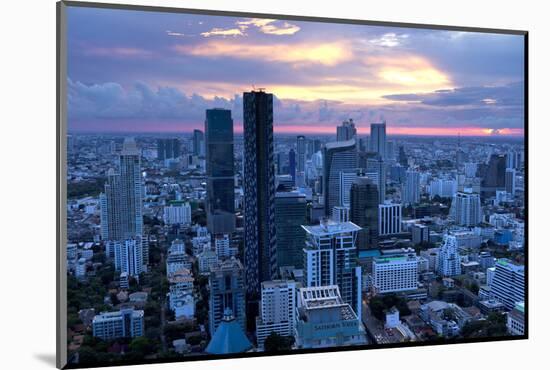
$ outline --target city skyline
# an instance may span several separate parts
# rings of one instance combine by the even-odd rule
[[[367,134],[370,123],[385,120],[389,126],[388,135],[471,136],[522,136],[524,119],[523,36],[513,35],[310,22],[199,15],[133,12],[118,10],[70,8],[68,15],[68,62],[69,130],[76,132],[188,132],[203,126],[205,109],[222,108],[232,110],[236,133],[242,132],[242,92],[263,86],[274,95],[274,132],[279,133],[330,134],[334,126],[349,118],[356,122],[359,134]],[[141,27],[143,16],[147,16],[147,27]],[[84,15],[89,26],[82,24]]]

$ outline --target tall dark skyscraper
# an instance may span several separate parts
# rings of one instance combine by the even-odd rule
[[[306,140],[305,136],[301,135],[300,134],[297,138],[296,147],[297,145],[297,171],[300,172],[304,172],[305,170],[306,158],[307,146],[308,142]],[[313,154],[312,152],[310,155]]]
[[[273,133],[273,95],[260,91],[253,91],[243,93],[244,143],[244,214],[245,262],[247,293],[251,300],[259,299],[260,285],[262,281],[270,280],[276,278],[277,265],[275,219],[275,175]]]
[[[195,129],[193,132],[193,154],[199,156],[203,156],[205,151],[204,134],[201,130]]]
[[[358,249],[377,248],[378,238],[378,210],[379,200],[378,187],[376,183],[367,177],[360,177],[355,180],[351,187],[350,194],[350,221],[363,228],[358,233],[356,245]]]
[[[387,155],[386,144],[387,144],[386,135],[386,122],[382,123],[372,123],[370,127],[370,150],[379,154],[382,159],[385,159]]]
[[[325,215],[330,217],[333,207],[340,205],[340,172],[354,172],[357,168],[357,153],[355,139],[346,141],[327,143],[324,149],[324,153],[323,193],[325,209]]]
[[[181,144],[179,139],[175,138],[171,138],[167,139],[166,138],[162,139],[157,139],[157,159],[162,160],[176,158],[180,157],[181,153]]]
[[[307,205],[305,195],[295,191],[290,192],[277,192],[275,199],[275,222],[277,234],[277,260],[278,266],[293,266],[297,268],[302,268],[303,262],[303,251],[305,240],[305,233],[302,227],[306,222]]]
[[[296,175],[296,154],[294,150],[292,149],[290,149],[289,154],[289,174],[292,176],[292,180],[295,181]]]
[[[481,183],[481,194],[484,196],[491,196],[495,194],[496,190],[505,190],[506,162],[506,156],[498,154],[492,154],[489,160],[489,164],[483,168],[485,169]]]
[[[233,123],[230,110],[220,109],[208,109],[206,113],[205,128],[206,150],[207,199],[207,226],[211,233],[216,234],[222,234],[234,232],[235,226],[234,162]]]

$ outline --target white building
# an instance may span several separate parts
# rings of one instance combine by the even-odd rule
[[[84,278],[86,275],[86,259],[82,257],[83,258],[78,259],[78,260],[75,267],[75,276],[78,278]]]
[[[184,243],[180,240],[177,239],[172,242],[170,249],[169,247],[168,255],[166,259],[166,271],[168,276],[177,271],[183,269],[191,269],[192,264],[189,257],[186,252]]]
[[[455,180],[438,179],[430,182],[430,187],[429,185],[430,193],[430,197],[433,198],[436,196],[449,198],[453,197],[457,190],[457,181]]]
[[[140,273],[144,272],[143,254],[142,245],[142,239],[139,235],[132,239],[127,239],[121,242],[114,242],[114,247],[115,271],[127,272],[131,276],[138,278]]]
[[[337,223],[331,220],[324,219],[318,226],[301,226],[306,232],[306,245],[303,250],[304,256],[304,286],[309,287],[333,285],[338,285],[342,298],[346,303],[350,304],[360,318],[362,309],[361,294],[361,268],[356,261],[356,238],[360,227],[351,222]]]
[[[512,310],[518,302],[524,301],[525,292],[524,277],[524,266],[515,263],[507,259],[497,259],[495,266],[495,272],[490,287],[490,293],[492,297],[505,305],[508,310]]]
[[[349,220],[349,214],[350,210],[349,205],[347,206],[337,206],[333,207],[332,214],[332,220],[336,222],[348,222]]]
[[[144,311],[131,309],[125,309],[115,312],[103,312],[93,318],[92,322],[93,336],[101,339],[107,341],[119,338],[139,337],[144,335]]]
[[[480,196],[478,193],[473,193],[471,189],[465,189],[465,192],[457,192],[454,197],[452,203],[449,215],[449,217],[455,221],[458,225],[471,227],[479,224],[482,220],[482,214]]]
[[[191,207],[188,202],[178,201],[171,201],[168,205],[164,207],[164,213],[163,215],[164,223],[168,225],[172,225],[176,224],[183,225],[189,225],[191,222]]]
[[[351,170],[349,171],[344,171],[340,172],[339,187],[340,194],[339,197],[340,201],[339,204],[340,206],[349,207],[350,205],[350,190],[353,183],[358,177],[357,172]]]
[[[507,324],[508,332],[512,335],[523,335],[525,332],[525,321],[524,302],[518,302],[515,306],[513,310],[507,313]]]
[[[460,256],[458,252],[458,245],[456,236],[452,235],[444,235],[444,244],[440,247],[438,255],[438,262],[437,271],[441,276],[445,277],[449,277],[456,276],[461,274],[461,261]]]
[[[415,253],[408,253],[406,254],[393,256],[374,258],[372,267],[373,273],[373,287],[376,293],[385,293],[400,292],[418,289],[418,258]]]
[[[378,222],[378,227],[379,235],[382,236],[388,235],[397,234],[401,233],[402,207],[402,205],[388,202],[379,205]]]
[[[296,283],[293,281],[284,281],[278,280],[276,281],[266,281],[261,283],[261,292],[260,315],[256,320],[256,330],[258,347],[263,350],[265,339],[273,332],[283,336],[294,336],[295,322],[296,296]]]
[[[223,259],[232,257],[237,255],[238,251],[237,248],[232,247],[230,238],[229,234],[218,234],[214,239],[215,250],[217,255],[219,259]]]
[[[187,318],[194,318],[195,308],[193,293],[193,285],[194,279],[189,269],[183,268],[173,273],[167,278],[170,286],[168,295],[169,299],[169,308],[174,312],[176,319]]]
[[[199,273],[202,275],[209,275],[211,267],[217,264],[218,260],[218,257],[215,251],[211,249],[205,249],[197,256],[199,267]]]

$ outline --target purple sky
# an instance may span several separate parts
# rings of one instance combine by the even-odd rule
[[[370,122],[386,120],[390,133],[403,134],[523,135],[524,106],[523,91],[523,36],[474,33],[243,18],[68,7],[68,81],[69,131],[187,131],[203,127],[205,109],[217,107],[231,108],[237,131],[241,130],[242,108],[242,92],[259,86],[275,94],[275,130],[279,132],[333,132],[337,124],[348,117],[355,120],[361,133],[367,133]]]

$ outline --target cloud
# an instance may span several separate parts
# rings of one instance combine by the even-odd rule
[[[202,32],[200,35],[204,37],[219,36],[225,37],[230,36],[234,37],[239,36],[245,36],[245,33],[239,28],[230,28],[226,29],[220,28],[214,28],[209,31],[206,32]]]
[[[370,43],[378,46],[389,47],[393,47],[401,45],[409,36],[408,34],[403,34],[399,35],[395,33],[391,32],[390,33],[386,33],[381,36],[378,38],[374,38],[368,41],[370,42]]]
[[[319,64],[333,66],[348,60],[352,59],[352,53],[345,42],[286,44],[255,44],[235,43],[214,41],[204,43],[195,45],[177,45],[173,48],[180,54],[215,58],[226,57],[240,59],[253,59],[263,61],[275,62]]]
[[[140,48],[124,47],[91,47],[86,49],[84,53],[90,56],[108,57],[129,58],[147,58],[152,57],[154,53],[152,51]]]
[[[280,21],[273,19],[252,18],[247,20],[241,21],[237,21],[236,25],[244,31],[250,26],[254,26],[258,28],[260,32],[265,34],[276,35],[293,35],[302,29],[298,26],[285,21]]]
[[[184,33],[176,32],[168,30],[167,29],[166,34],[170,36],[182,37],[187,36]]]

